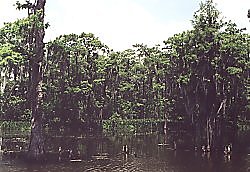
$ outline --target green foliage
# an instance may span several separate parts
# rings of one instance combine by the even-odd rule
[[[114,134],[126,135],[130,135],[139,133],[143,133],[156,132],[157,130],[157,126],[161,123],[165,121],[161,119],[135,119],[123,120],[121,116],[117,114],[113,114],[108,120],[104,120],[103,123],[103,128],[105,133],[109,134],[116,133]]]
[[[4,122],[0,122],[0,126],[1,130],[6,132],[11,131],[9,132],[15,133],[15,131],[16,131],[20,132],[18,133],[20,136],[21,132],[30,132],[31,128],[31,126],[29,122],[25,122],[17,121],[19,122],[11,121],[2,121]]]
[[[244,71],[240,68],[234,67],[228,67],[227,70],[228,73],[232,75],[234,75],[242,73]]]
[[[120,52],[113,52],[96,37],[91,33],[87,33],[62,35],[46,44],[46,55],[42,62],[43,82],[42,86],[43,96],[41,111],[47,125],[59,128],[69,126],[82,128],[86,126],[92,127],[104,120],[103,129],[110,131],[114,126],[118,130],[127,133],[139,132],[141,126],[151,124],[158,120],[171,119],[182,121],[196,125],[204,126],[207,119],[221,119],[235,122],[240,118],[248,118],[249,110],[249,66],[250,36],[244,32],[244,29],[238,29],[236,24],[230,21],[223,21],[221,15],[212,1],[208,0],[200,5],[200,9],[195,13],[192,21],[193,29],[176,34],[164,41],[164,47],[157,46],[149,47],[143,44],[135,44],[133,48]],[[6,23],[4,27],[0,29],[0,43],[1,101],[0,112],[3,119],[19,120],[30,119],[30,108],[29,90],[32,78],[30,64],[36,54],[35,49],[29,42],[34,37],[30,33],[33,29],[45,28],[49,26],[38,21],[42,11],[36,14],[12,23]],[[25,5],[18,4],[18,9],[27,8],[31,5],[28,1]]]
[[[0,45],[0,66],[5,66],[9,63],[17,64],[18,63],[22,60],[22,57],[20,53],[14,51],[14,46],[10,44],[6,43],[8,44],[4,44]]]

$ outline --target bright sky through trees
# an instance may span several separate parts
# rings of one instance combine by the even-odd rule
[[[158,44],[174,34],[191,28],[191,20],[194,13],[199,7],[200,0],[104,0],[74,0],[70,1],[66,0],[48,0],[46,6],[46,20],[50,23],[51,27],[47,30],[45,40],[48,41],[62,34],[88,32],[94,33],[100,40],[116,50],[122,50],[131,47],[132,44],[139,43],[144,43],[150,45]],[[250,27],[250,23],[247,17],[247,12],[250,7],[250,0],[214,0],[217,4],[219,9],[227,19],[230,19],[235,22],[241,27],[246,27],[249,33]],[[0,0],[0,26],[2,26],[4,22],[12,21],[19,17],[25,16],[26,12],[20,12],[16,11],[14,5],[17,0]]]

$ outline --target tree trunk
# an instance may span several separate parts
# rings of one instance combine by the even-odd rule
[[[40,27],[38,28],[34,28],[34,40],[33,44],[34,46],[34,54],[30,61],[32,73],[31,71],[31,85],[30,94],[32,115],[31,126],[31,131],[29,148],[28,155],[29,159],[34,160],[41,160],[43,157],[45,152],[44,147],[43,124],[43,118],[41,110],[42,92],[41,85],[42,87],[42,63],[44,55],[44,45],[43,40],[45,33],[44,27]],[[37,0],[35,5],[34,8],[34,14],[36,14],[41,10],[42,10],[40,14],[38,15],[39,17],[39,22],[44,23],[44,5],[45,7],[46,0]]]

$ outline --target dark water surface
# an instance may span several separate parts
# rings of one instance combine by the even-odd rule
[[[40,164],[33,164],[22,161],[22,150],[26,150],[27,146],[26,137],[15,136],[9,137],[5,136],[1,138],[2,146],[2,151],[0,157],[0,172],[88,172],[96,172],[109,171],[120,172],[124,171],[145,172],[158,172],[162,171],[169,172],[246,172],[250,171],[250,132],[245,132],[238,135],[233,148],[233,152],[229,155],[224,155],[223,150],[218,150],[204,153],[199,148],[196,152],[193,147],[177,139],[176,150],[174,150],[174,143],[165,135],[156,134],[131,136],[71,136],[47,136],[46,143],[48,155],[46,163]],[[17,154],[14,152],[21,152]]]

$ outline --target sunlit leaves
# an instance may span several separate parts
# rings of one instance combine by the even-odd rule
[[[229,67],[226,69],[228,73],[232,75],[236,75],[242,73],[242,69],[241,68],[233,67]]]
[[[201,2],[200,5],[200,9],[194,14],[194,18],[192,21],[192,23],[195,29],[206,30],[207,27],[211,28],[218,29],[222,26],[221,20],[219,17],[220,13],[216,8],[213,2],[213,0],[208,0],[205,2]]]
[[[235,104],[241,104],[245,107],[246,93],[249,74],[249,65],[250,39],[248,34],[244,33],[244,29],[239,29],[232,21],[226,22],[222,21],[220,14],[211,0],[201,3],[200,9],[195,14],[192,22],[193,29],[176,34],[164,41],[165,47],[157,46],[149,47],[144,44],[136,44],[130,49],[120,52],[113,52],[96,37],[91,33],[61,35],[54,40],[46,44],[46,57],[43,62],[43,80],[46,93],[44,100],[44,109],[46,109],[47,118],[52,120],[61,118],[67,121],[78,119],[82,121],[95,120],[101,116],[106,119],[144,118],[170,118],[183,120],[188,119],[193,115],[197,121],[210,115],[215,115],[221,102],[225,99],[227,104],[225,110],[229,115]],[[29,35],[33,28],[49,27],[38,22],[40,16],[32,15],[28,18],[20,19],[13,23],[7,23],[0,31],[0,57],[1,65],[7,66],[10,72],[16,71],[16,75],[24,73],[20,82],[27,86],[29,68],[28,67],[29,58],[34,56],[34,48],[31,44],[34,35]],[[28,89],[21,90],[25,98]],[[29,7],[24,5],[18,8],[24,8]],[[54,115],[50,118],[50,113]],[[211,105],[209,109],[207,104]]]
[[[0,45],[0,66],[5,66],[9,63],[7,62],[13,62],[11,63],[16,64],[22,61],[23,59],[20,53],[17,52],[13,50],[14,48],[14,46],[10,44],[6,43],[8,44],[4,44]]]

